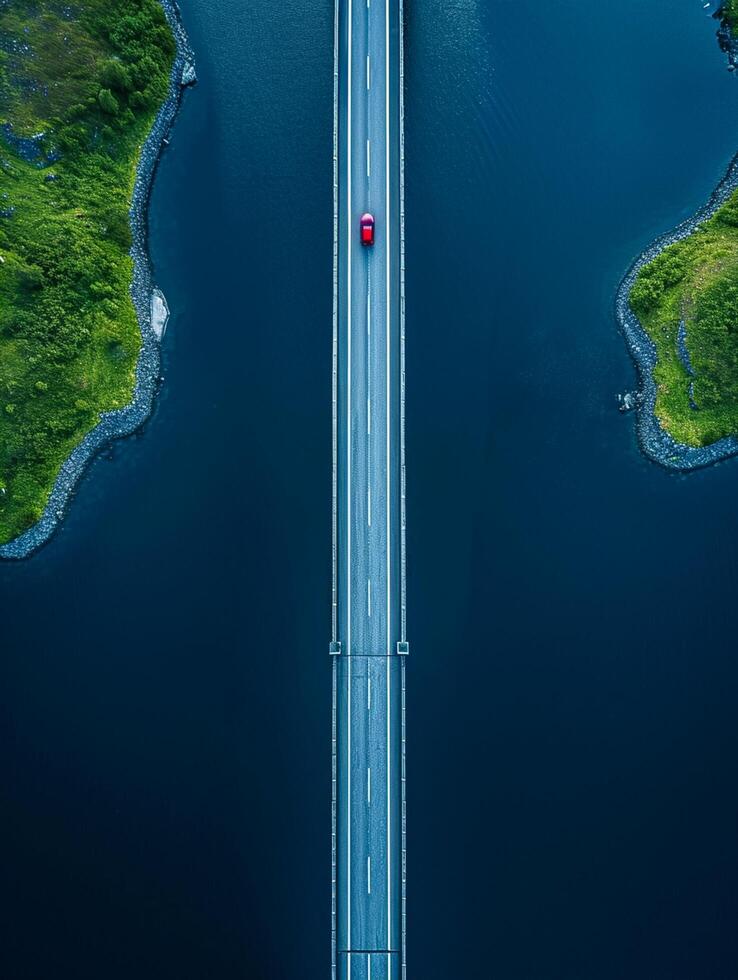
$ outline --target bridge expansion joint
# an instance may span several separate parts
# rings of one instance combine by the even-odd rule
[[[409,643],[406,641],[398,641],[393,655],[384,650],[378,652],[360,653],[348,653],[344,654],[341,641],[331,641],[329,645],[329,657],[336,657],[344,655],[356,658],[368,657],[375,658],[384,658],[391,657],[395,655],[405,657],[409,656]]]

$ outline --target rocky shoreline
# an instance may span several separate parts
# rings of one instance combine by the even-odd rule
[[[61,522],[77,486],[90,463],[111,441],[129,435],[145,422],[152,410],[160,375],[160,342],[167,320],[162,321],[162,310],[168,312],[163,294],[154,285],[147,245],[147,213],[150,193],[157,166],[180,105],[183,90],[196,82],[193,53],[183,26],[176,0],[160,0],[176,41],[177,51],[170,77],[170,87],[167,99],[160,109],[142,149],[133,192],[130,213],[133,244],[131,250],[134,267],[131,293],[138,320],[142,341],[136,372],[136,382],[132,402],[124,408],[103,414],[99,423],[72,452],[62,466],[40,520],[31,528],[7,544],[0,546],[0,558],[13,559],[25,558],[48,541]],[[152,311],[155,307],[157,313],[152,324]]]
[[[692,447],[676,442],[661,426],[655,413],[657,387],[653,378],[653,371],[657,360],[655,346],[630,307],[629,294],[641,269],[655,258],[667,247],[691,235],[700,224],[712,217],[738,187],[738,153],[733,159],[726,174],[705,205],[691,217],[650,244],[633,263],[622,280],[616,295],[615,310],[617,319],[638,372],[638,391],[627,396],[631,401],[630,407],[637,407],[637,433],[641,450],[651,460],[669,469],[687,471],[704,467],[738,454],[738,437],[732,436],[726,437],[706,447]],[[731,67],[738,63],[738,42],[729,34],[728,39],[721,39],[721,48],[728,53]]]

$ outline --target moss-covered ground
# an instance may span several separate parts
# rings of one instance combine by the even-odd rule
[[[131,277],[129,209],[139,151],[166,93],[176,46],[159,1],[153,0],[0,0],[0,544],[12,539],[39,519],[62,462],[105,412],[130,402],[141,339],[130,294]]]

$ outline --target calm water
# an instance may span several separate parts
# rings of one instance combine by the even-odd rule
[[[614,394],[633,385],[633,370],[611,315],[614,290],[633,254],[704,201],[738,145],[738,82],[727,74],[699,0],[626,0],[601,6],[584,0],[407,0],[410,580],[411,976],[425,980],[723,980],[738,975],[738,722],[738,507],[738,461],[682,479],[641,460],[631,422],[614,411]],[[143,435],[119,445],[86,478],[61,534],[29,563],[0,566],[0,737],[3,935],[0,964],[2,977],[126,980],[309,980],[329,976],[329,689],[332,4],[329,0],[181,0],[202,83],[187,99],[157,181],[151,217],[155,270],[174,311],[164,349],[164,396]]]

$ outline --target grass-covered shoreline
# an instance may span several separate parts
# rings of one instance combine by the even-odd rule
[[[738,432],[738,192],[734,192],[725,205],[687,237],[667,247],[641,270],[630,293],[630,305],[657,349],[657,362],[652,374],[657,387],[655,411],[660,423],[676,442],[690,446],[705,446]],[[680,323],[683,327],[680,351]]]
[[[653,379],[656,385],[655,414],[660,424],[677,443],[692,447],[709,446],[724,437],[738,434],[738,193],[736,189],[715,213],[686,237],[668,246],[640,270],[629,295],[631,307],[656,348],[657,362],[653,370]],[[734,34],[738,31],[738,0],[727,0],[719,15]]]
[[[11,540],[38,520],[63,461],[105,412],[129,403],[132,393],[141,338],[130,293],[132,269],[128,215],[139,152],[167,92],[176,45],[159,0],[80,0],[71,6],[50,0],[0,0],[0,483],[0,543]]]

